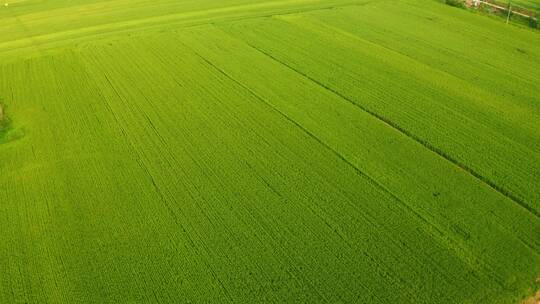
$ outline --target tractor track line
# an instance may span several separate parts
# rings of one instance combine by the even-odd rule
[[[236,79],[194,50],[188,47],[190,49],[202,60],[214,68],[218,72],[226,77],[244,89],[258,100],[271,109],[271,110],[276,112],[285,119],[297,127],[303,132],[354,170],[356,174],[365,178],[375,187],[388,195],[402,206],[405,210],[409,212],[419,219],[419,221],[425,225],[434,229],[437,233],[430,233],[436,238],[441,238],[445,233],[436,225],[432,223],[389,189],[383,184],[364,172],[340,153],[323,141],[310,131],[277,108],[260,96],[246,85]],[[476,270],[491,278],[499,287],[504,288],[504,282],[499,278],[492,275],[492,271],[484,271],[487,270],[491,270],[489,266],[478,261],[473,257],[481,266],[482,270]],[[450,241],[462,249],[470,259],[472,254],[466,250],[454,241]],[[339,232],[338,235],[344,242],[349,243]],[[534,249],[528,244],[524,242],[527,247],[534,251]],[[326,224],[332,228],[327,222]]]
[[[537,211],[523,200],[511,192],[497,185],[468,166],[460,162],[440,149],[432,145],[428,142],[418,137],[409,131],[388,119],[358,104],[348,97],[337,91],[331,88],[325,84],[288,64],[276,58],[267,52],[259,48],[244,40],[247,45],[268,57],[278,63],[290,69],[323,88],[347,101],[368,114],[407,137],[421,145],[474,177],[481,182],[489,187],[493,190],[501,194],[538,218],[540,218],[540,212]]]

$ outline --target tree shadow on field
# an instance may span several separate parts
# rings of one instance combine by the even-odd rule
[[[0,96],[0,144],[6,143],[23,137],[24,133],[22,129],[14,130],[12,126],[12,122],[6,113],[6,107],[4,103],[2,98]]]
[[[4,137],[5,133],[6,133],[10,126],[10,121],[7,117],[5,113],[5,106],[3,103],[1,97],[0,99],[0,139]]]

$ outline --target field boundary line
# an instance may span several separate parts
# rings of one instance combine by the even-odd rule
[[[411,61],[420,66],[431,71],[433,71],[457,81],[470,84],[477,90],[485,94],[489,94],[491,98],[497,98],[490,91],[480,86],[473,84],[455,73],[444,70],[438,67],[422,61],[398,50],[371,40],[363,38],[353,33],[341,28],[321,22],[315,21],[317,26],[325,27],[329,30],[338,32],[338,33],[351,39],[383,49],[404,59]],[[533,150],[531,147],[527,146],[523,143],[518,141],[504,133],[490,128],[490,130],[512,142],[513,145],[517,145],[522,149],[524,149],[535,155],[540,155],[540,151]],[[517,78],[531,86],[534,86],[529,80],[518,75],[512,74],[512,76]],[[468,116],[447,107],[445,108],[471,121],[475,121]],[[480,62],[476,61],[477,64],[493,69],[499,69],[496,67],[484,62]],[[477,122],[483,126],[490,127],[482,122]]]
[[[492,270],[490,266],[476,259],[473,254],[466,249],[460,242],[448,238],[444,238],[445,233],[436,225],[432,223],[426,218],[389,189],[382,183],[364,172],[344,156],[304,127],[299,123],[277,108],[246,85],[233,77],[206,58],[190,47],[186,46],[197,56],[206,63],[212,67],[221,74],[238,85],[269,108],[297,127],[324,148],[353,169],[356,174],[366,179],[367,182],[393,199],[405,210],[411,213],[414,217],[418,218],[419,222],[428,227],[432,228],[434,231],[432,232],[427,229],[425,231],[436,239],[445,240],[459,248],[457,256],[459,259],[466,258],[475,260],[479,264],[479,269],[466,262],[470,266],[477,271],[491,278],[500,287],[504,288],[504,283],[500,278],[493,276],[491,271],[484,270]],[[529,244],[524,242],[525,246],[534,251],[534,250]],[[343,237],[337,233],[342,239]]]
[[[194,50],[190,48],[194,53],[198,57],[228,79],[232,81],[248,92],[251,95],[284,118],[288,121],[293,124],[315,141],[354,169],[357,174],[366,178],[379,189],[388,194],[399,202],[404,204],[402,200],[376,180],[362,171],[345,157],[316,136],[299,123],[277,108],[246,85],[233,77],[206,58]],[[414,210],[410,210],[414,213],[424,221],[430,223],[414,211]],[[435,227],[436,230],[443,235],[442,231]],[[410,209],[410,207],[406,208]]]
[[[468,166],[460,162],[440,149],[423,140],[392,121],[356,103],[348,97],[324,84],[316,79],[281,61],[265,51],[253,45],[248,42],[244,41],[247,45],[275,61],[299,74],[323,88],[352,104],[363,111],[369,114],[378,120],[421,145],[427,149],[471,175],[495,191],[504,196],[535,216],[535,217],[540,218],[540,213],[520,198],[509,191],[499,186],[475,171]]]

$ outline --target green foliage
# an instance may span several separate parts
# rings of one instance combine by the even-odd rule
[[[465,2],[462,0],[445,0],[445,4],[456,7],[463,8],[465,7]]]
[[[240,0],[164,1],[103,1],[29,0],[2,11],[0,34],[0,92],[15,124],[8,136],[25,140],[0,145],[0,303],[143,303],[147,302],[240,303],[516,303],[533,288],[540,271],[540,127],[539,94],[540,38],[536,33],[430,1],[407,0],[393,1],[254,1]]]
[[[535,18],[531,18],[527,21],[529,22],[529,27],[534,28],[540,28],[540,26],[537,19]]]
[[[540,2],[536,0],[512,0],[512,5],[522,7],[533,11],[537,13],[540,13]]]

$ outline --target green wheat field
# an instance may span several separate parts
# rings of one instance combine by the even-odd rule
[[[540,291],[540,32],[428,0],[1,0],[0,11],[0,303],[445,303],[518,303]]]

